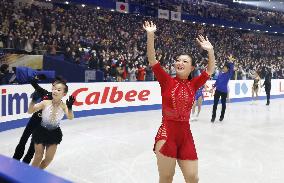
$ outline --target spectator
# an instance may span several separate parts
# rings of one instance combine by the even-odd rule
[[[131,82],[138,80],[136,78],[136,69],[134,68],[132,63],[131,63],[128,68],[128,80]]]
[[[134,70],[138,69],[137,65],[147,65],[145,38],[143,30],[137,29],[141,24],[145,18],[141,16],[113,12],[102,9],[98,10],[92,7],[87,7],[80,9],[71,5],[64,9],[53,5],[53,9],[49,10],[38,6],[22,7],[15,7],[11,1],[5,0],[0,0],[1,4],[0,10],[0,48],[2,43],[4,48],[10,48],[24,50],[28,53],[42,53],[42,50],[48,50],[47,54],[64,54],[65,59],[73,63],[79,64],[96,70],[100,69],[104,72],[105,80],[109,80],[116,81],[118,75],[116,66],[112,66],[118,61],[126,65],[132,64]],[[217,67],[215,74],[217,76],[222,64],[226,62],[227,57],[232,51],[237,60],[235,62],[241,69],[236,70],[236,79],[241,79],[243,71],[248,72],[255,70],[260,70],[266,66],[273,66],[273,78],[283,78],[284,39],[279,35],[273,34],[273,35],[258,33],[254,33],[249,31],[195,24],[159,19],[156,26],[163,27],[157,34],[157,54],[156,58],[160,61],[165,69],[174,76],[170,71],[175,57],[180,52],[190,52],[198,65],[201,69],[206,67],[205,54],[199,54],[199,48],[189,40],[195,39],[196,35],[201,33],[210,37],[216,49]],[[281,23],[284,13],[274,12],[275,18],[267,11],[262,10],[254,12],[247,7],[243,10],[228,8],[207,4],[203,4],[198,0],[194,1],[195,3],[176,0],[171,1],[167,0],[161,2],[157,0],[152,1],[144,0],[132,0],[129,2],[137,2],[146,5],[173,9],[182,4],[181,10],[185,11],[189,10],[192,15],[198,15],[206,18],[211,17],[228,19],[232,21],[246,22],[245,14],[249,11],[251,16],[266,17],[267,21],[271,19],[277,24]],[[152,80],[151,72],[146,70],[146,80]],[[125,79],[127,70],[125,69],[123,79]],[[85,50],[95,50],[92,56],[92,51]],[[178,39],[172,39],[175,35]],[[282,18],[278,18],[281,14]]]
[[[138,68],[137,73],[138,71],[137,76],[137,81],[145,81],[145,74],[146,76],[145,67],[143,65],[139,65]]]

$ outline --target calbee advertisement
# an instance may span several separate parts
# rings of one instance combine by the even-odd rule
[[[122,83],[114,82],[105,82],[101,83],[68,83],[69,89],[67,96],[63,100],[65,101],[70,94],[76,97],[76,101],[73,108],[74,111],[80,111],[100,109],[108,108],[138,106],[161,104],[162,101],[161,96],[159,82],[120,82]],[[31,100],[30,96],[34,90],[32,86],[28,84],[24,85],[5,85],[0,87],[0,123],[30,117],[31,115],[27,113],[28,105]],[[228,85],[229,93],[229,98],[249,98],[252,94],[252,88],[253,80],[231,80]],[[284,95],[284,79],[280,80],[272,80],[271,95]],[[214,92],[209,92],[213,87],[215,81],[209,81],[205,84],[205,88],[203,92],[204,100],[213,100],[214,96]],[[52,84],[41,84],[42,87],[49,91],[51,91]],[[263,87],[259,89],[259,96],[265,96],[265,89]]]
[[[90,110],[107,108],[135,106],[146,105],[161,104],[160,87],[157,82],[134,82],[110,83],[104,82],[106,83],[71,83],[67,84],[69,89],[68,93],[63,99],[64,103],[70,94],[77,98],[74,104],[73,110],[76,111]],[[30,117],[31,115],[27,113],[28,105],[31,100],[30,96],[34,91],[33,87],[28,84],[24,85],[8,85],[0,87],[0,122],[4,122],[19,119]],[[52,85],[50,84],[40,84],[40,86],[49,91],[51,91]]]

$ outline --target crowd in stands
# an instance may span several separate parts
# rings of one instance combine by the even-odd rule
[[[142,27],[143,22],[150,19],[156,23],[158,29],[156,34],[155,43],[157,58],[162,64],[165,70],[175,76],[173,65],[177,55],[181,53],[189,53],[197,63],[196,70],[203,70],[206,66],[207,54],[198,47],[195,41],[196,36],[200,34],[208,36],[209,40],[213,43],[217,60],[217,67],[216,72],[213,78],[217,76],[230,54],[232,54],[236,60],[235,74],[232,79],[251,79],[249,73],[256,71],[262,76],[265,66],[271,70],[273,78],[284,78],[284,37],[280,35],[274,35],[247,31],[209,25],[204,25],[167,20],[113,12],[107,10],[90,7],[81,8],[74,6],[59,7],[55,6],[51,10],[33,5],[29,7],[15,7],[12,1],[4,0],[0,0],[0,47],[10,49],[23,50],[27,53],[34,54],[40,54],[42,50],[47,50],[46,54],[56,55],[57,54],[64,54],[66,60],[75,64],[82,65],[89,69],[103,70],[106,81],[122,81],[127,80],[131,81],[142,80],[152,81],[154,78],[151,69],[147,64],[146,51],[146,35]]]
[[[196,15],[208,18],[216,18],[221,19],[238,22],[244,23],[248,23],[264,25],[278,26],[279,27],[284,24],[284,13],[282,12],[265,11],[259,10],[246,9],[236,8],[227,8],[222,6],[216,5],[207,5],[199,4],[197,5],[189,4],[184,6],[183,6],[182,10],[192,15]]]
[[[252,6],[247,6],[245,8],[237,3],[234,3],[234,6],[228,6],[225,1],[221,1],[217,3],[210,3],[208,0],[206,4],[201,0],[125,0],[123,1],[128,2],[142,4],[153,7],[163,9],[167,9],[173,11],[180,11],[191,15],[198,16],[206,18],[214,18],[226,20],[236,22],[256,24],[262,25],[273,26],[281,27],[284,23],[284,12],[275,11],[267,9],[257,9]],[[278,1],[278,5],[284,7],[284,2]]]

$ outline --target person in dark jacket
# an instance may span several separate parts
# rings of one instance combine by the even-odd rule
[[[262,88],[264,85],[266,94],[267,100],[266,106],[267,105],[271,104],[270,103],[270,99],[271,85],[271,81],[272,75],[269,69],[267,68],[266,67],[265,79],[264,84],[263,83]]]
[[[9,65],[7,64],[2,64],[0,67],[0,85],[10,84],[9,83],[9,81],[11,77],[11,75],[9,71]]]
[[[214,96],[214,102],[212,116],[211,121],[212,123],[215,121],[216,115],[217,106],[220,98],[221,97],[222,108],[220,117],[219,121],[223,121],[226,109],[226,101],[228,93],[228,83],[234,72],[234,66],[233,59],[229,59],[230,61],[224,65],[223,70],[218,76],[218,77],[214,85],[212,85],[216,88]]]

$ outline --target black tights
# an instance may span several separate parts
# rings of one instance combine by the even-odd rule
[[[16,148],[14,153],[13,158],[19,160],[23,157],[25,149],[25,146],[28,140],[35,128],[39,125],[40,125],[42,119],[41,116],[41,112],[36,112],[38,113],[34,113],[33,115],[26,126],[19,142],[19,143]],[[23,163],[24,162],[28,164],[30,163],[35,153],[34,144],[31,139],[31,142],[27,153],[23,159]]]
[[[220,118],[224,118],[225,113],[226,109],[226,105],[227,93],[218,91],[219,90],[216,90],[214,96],[214,102],[212,115],[212,119],[215,119],[216,117],[216,113],[217,107],[220,97],[221,97],[222,108],[221,113],[221,114]]]
[[[265,90],[267,99],[267,103],[269,106],[270,102],[270,98],[271,86],[265,86]]]

